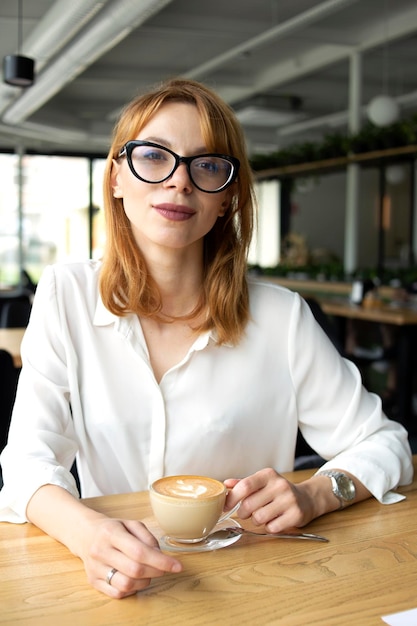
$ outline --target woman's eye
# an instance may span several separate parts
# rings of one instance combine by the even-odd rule
[[[148,161],[157,161],[164,160],[166,159],[166,155],[162,152],[157,150],[149,150],[147,151],[142,153],[141,158]]]
[[[206,173],[211,174],[215,174],[218,172],[219,168],[217,163],[212,161],[213,160],[201,160],[196,163],[197,167],[205,171]]]

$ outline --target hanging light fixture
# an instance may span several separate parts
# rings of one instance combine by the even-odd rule
[[[399,108],[397,102],[391,97],[387,95],[380,95],[373,98],[370,102],[367,109],[368,118],[377,126],[384,127],[393,123],[399,118]]]
[[[10,85],[20,87],[27,87],[33,84],[34,78],[35,61],[31,58],[23,56],[20,54],[22,42],[22,0],[18,0],[18,55],[8,55],[3,58],[3,78],[4,82]]]
[[[388,25],[387,4],[387,0],[385,0],[385,41],[384,48],[383,71],[383,94],[378,95],[371,100],[367,108],[367,113],[369,120],[377,126],[384,127],[394,123],[399,118],[399,110],[398,103],[392,97],[388,95]]]

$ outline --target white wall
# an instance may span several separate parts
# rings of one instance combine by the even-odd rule
[[[280,183],[278,180],[260,181],[255,186],[255,190],[257,202],[257,216],[255,229],[249,253],[248,262],[253,265],[258,265],[262,267],[273,267],[278,264],[280,257]]]

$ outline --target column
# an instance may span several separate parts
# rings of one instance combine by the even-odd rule
[[[349,164],[347,168],[346,194],[345,205],[345,231],[344,264],[345,273],[350,274],[357,268],[358,246],[358,224],[359,198],[360,168],[358,164]],[[359,51],[354,51],[350,57],[349,94],[348,127],[349,133],[355,134],[360,130],[361,122],[361,106],[362,60]]]

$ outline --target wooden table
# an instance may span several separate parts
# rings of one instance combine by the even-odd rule
[[[328,299],[318,298],[319,303],[326,314],[339,318],[343,322],[347,319],[351,319],[391,325],[397,327],[397,380],[398,402],[398,420],[406,426],[411,428],[413,379],[416,366],[416,357],[414,349],[417,324],[417,313],[415,309],[384,304],[373,308],[367,308],[363,306],[353,304],[347,299]],[[342,342],[345,333],[344,322],[339,327]]]
[[[328,314],[353,319],[394,325],[400,327],[417,325],[417,310],[411,308],[403,307],[387,304],[381,304],[372,308],[367,308],[364,306],[351,303],[348,299],[344,299],[318,298],[323,310]]]
[[[281,277],[268,275],[262,275],[261,280],[271,282],[286,287],[291,290],[299,293],[305,296],[321,297],[328,296],[340,296],[348,298],[352,290],[352,281],[340,281],[326,280],[322,281],[313,279],[305,279]],[[398,292],[398,288],[387,286],[389,285],[380,285],[378,288],[378,293],[380,297],[387,300],[393,300]]]
[[[8,351],[12,355],[14,362],[15,367],[20,368],[22,364],[21,359],[20,349],[21,343],[26,328],[0,328],[0,348]]]
[[[0,624],[30,626],[109,626],[168,625],[310,626],[381,625],[381,616],[417,607],[417,478],[412,485],[400,489],[408,496],[406,500],[395,505],[385,506],[372,499],[342,511],[328,514],[310,524],[307,530],[325,535],[331,540],[327,544],[311,542],[244,537],[232,546],[212,552],[180,554],[185,569],[182,573],[155,579],[147,590],[124,600],[112,600],[89,586],[80,560],[70,554],[67,549],[30,524],[20,525],[0,524]],[[87,499],[88,506],[116,517],[148,519],[152,521],[147,492]],[[296,483],[311,474],[311,469],[288,474]]]

